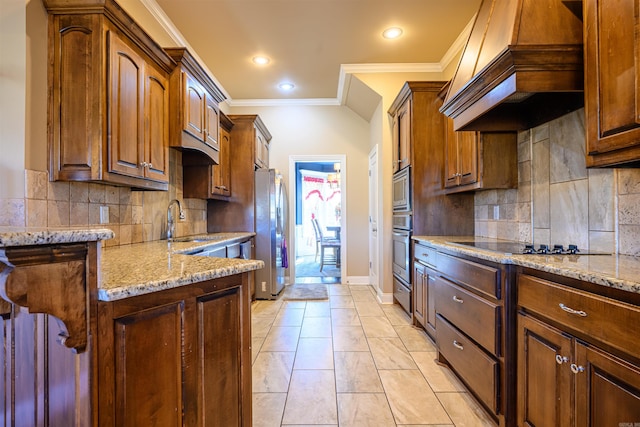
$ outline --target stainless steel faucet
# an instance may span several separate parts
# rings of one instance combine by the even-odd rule
[[[183,221],[186,217],[180,203],[178,199],[172,199],[169,203],[167,210],[167,238],[170,243],[175,235],[175,225],[171,211],[172,206],[175,204],[178,206],[179,212],[179,219]]]

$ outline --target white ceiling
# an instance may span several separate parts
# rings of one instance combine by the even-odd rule
[[[332,100],[340,102],[341,85],[346,85],[345,76],[350,70],[415,72],[439,66],[446,61],[452,47],[479,8],[480,0],[141,0],[156,16],[163,15],[168,19],[165,25],[178,45],[189,46],[212,73],[233,104],[257,105],[266,100],[292,102]],[[381,37],[382,31],[391,26],[401,26],[404,30],[403,36],[395,40],[386,40]],[[271,64],[261,67],[255,66],[251,60],[257,53],[271,57]],[[286,80],[295,84],[295,89],[287,94],[278,89],[277,84]]]

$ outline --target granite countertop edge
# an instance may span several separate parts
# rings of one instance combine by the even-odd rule
[[[413,240],[424,242],[438,249],[442,249],[452,253],[470,256],[485,260],[503,264],[511,264],[534,269],[553,274],[634,293],[640,293],[640,264],[640,258],[626,255],[612,255],[578,256],[587,259],[591,256],[593,261],[605,267],[601,269],[587,262],[583,264],[576,262],[571,265],[567,265],[572,256],[556,256],[507,254],[451,243],[452,236],[412,236]],[[470,236],[454,236],[456,242],[473,241],[500,241],[500,239],[482,238]]]
[[[108,240],[115,236],[114,232],[110,229],[101,227],[63,228],[39,228],[17,227],[0,227],[0,248],[41,245],[73,243]]]

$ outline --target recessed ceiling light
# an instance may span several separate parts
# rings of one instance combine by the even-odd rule
[[[382,33],[382,34],[384,38],[389,39],[393,39],[397,38],[401,36],[403,32],[401,28],[397,27],[392,27],[387,29]]]
[[[268,58],[264,56],[254,56],[252,60],[255,64],[260,65],[265,65],[269,63],[270,62],[269,58]]]
[[[291,83],[286,82],[278,85],[278,86],[281,90],[288,91],[292,90],[295,86]]]

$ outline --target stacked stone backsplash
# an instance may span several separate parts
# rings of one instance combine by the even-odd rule
[[[186,215],[186,221],[177,221],[177,208],[173,208],[176,225],[177,236],[207,233],[206,200],[194,199],[182,199],[182,175],[181,156],[179,152],[171,149],[170,176],[169,191],[139,191],[124,187],[113,186],[104,184],[79,182],[49,182],[47,171],[25,170],[25,198],[21,217],[19,208],[11,222],[6,222],[0,225],[38,227],[95,226],[113,229],[116,238],[105,241],[105,246],[115,246],[166,239],[167,219],[167,208],[170,200],[176,198],[180,200]],[[100,206],[107,206],[109,211],[109,223],[100,225]],[[14,202],[19,205],[21,201]]]
[[[518,189],[508,190],[488,190],[475,193],[476,235],[540,244],[565,244],[574,243],[585,249],[640,256],[640,170],[624,168],[616,169],[587,169],[585,157],[585,133],[584,110],[580,109],[550,122],[518,134]]]

